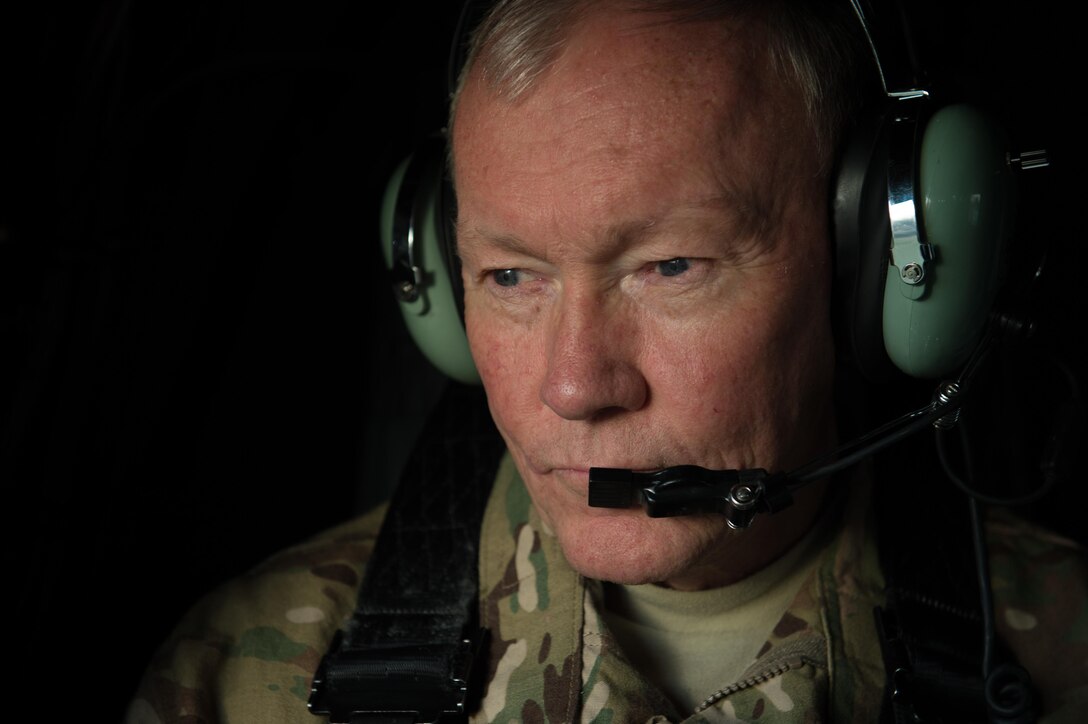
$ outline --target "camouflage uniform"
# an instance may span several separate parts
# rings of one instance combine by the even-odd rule
[[[740,681],[723,683],[696,712],[680,712],[624,658],[600,620],[601,585],[578,576],[566,563],[554,538],[545,531],[508,456],[502,463],[484,522],[480,556],[481,619],[492,631],[489,683],[474,721],[521,722],[876,722],[885,678],[871,611],[884,600],[868,502],[863,486],[850,496],[843,524],[827,536],[819,564]],[[369,554],[383,513],[379,510],[278,555],[206,598],[187,616],[150,665],[129,712],[128,722],[312,722],[306,706],[311,677],[333,634],[353,609],[363,563]],[[1051,713],[1046,722],[1082,721],[1072,715],[1088,703],[1088,613],[1084,564],[1076,546],[1009,519],[992,525],[993,571],[999,630],[1031,672]]]

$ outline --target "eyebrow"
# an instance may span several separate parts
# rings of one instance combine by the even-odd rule
[[[477,238],[510,253],[532,256],[536,255],[524,241],[515,235],[503,233],[493,233],[477,227],[469,227],[459,218],[455,223],[455,248],[460,251],[460,243],[463,238]]]
[[[654,230],[685,223],[687,210],[711,210],[722,218],[721,228],[731,228],[733,238],[754,238],[763,237],[770,226],[768,214],[756,204],[739,203],[735,196],[722,194],[694,201],[674,208],[664,217],[637,218],[620,222],[607,228],[601,237],[607,242],[601,246],[598,256],[608,258],[620,250],[654,234]],[[455,244],[459,252],[461,238],[477,239],[503,251],[535,258],[539,256],[539,251],[515,234],[492,232],[486,229],[465,224],[459,217],[455,222]]]

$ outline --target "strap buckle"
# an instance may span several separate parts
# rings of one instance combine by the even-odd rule
[[[475,694],[473,687],[479,677],[474,676],[487,636],[485,628],[455,643],[406,644],[379,644],[362,647],[342,647],[343,631],[338,632],[329,652],[323,658],[313,679],[308,707],[312,714],[328,716],[331,724],[360,724],[364,722],[412,722],[416,724],[466,720],[468,700]]]

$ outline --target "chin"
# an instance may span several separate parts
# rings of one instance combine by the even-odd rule
[[[721,518],[702,517],[684,518],[650,518],[640,511],[627,510],[618,515],[596,517],[574,521],[567,519],[555,526],[555,532],[567,560],[576,571],[585,577],[626,585],[667,582],[681,579],[714,547],[721,544],[729,532]]]

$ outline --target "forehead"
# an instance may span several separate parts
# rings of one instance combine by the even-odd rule
[[[514,218],[493,219],[501,225],[525,220],[534,213],[555,217],[550,205],[570,210],[590,203],[596,212],[622,206],[634,197],[646,202],[674,203],[675,199],[658,193],[663,177],[674,177],[673,190],[695,204],[707,198],[734,198],[741,204],[770,214],[806,155],[798,136],[809,132],[801,105],[790,88],[770,68],[762,30],[757,23],[731,19],[708,21],[672,21],[656,13],[597,13],[584,16],[574,24],[557,58],[527,93],[510,102],[494,91],[478,71],[470,73],[458,105],[453,134],[454,178],[462,211],[492,216],[502,210],[485,207],[482,191],[501,191]],[[658,210],[644,209],[651,218]]]

